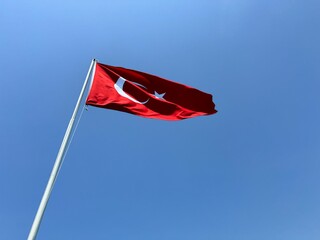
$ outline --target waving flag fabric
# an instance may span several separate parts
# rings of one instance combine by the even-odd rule
[[[134,70],[97,63],[93,77],[93,81],[86,102],[87,105],[116,110],[133,114],[144,117],[166,120],[180,120],[205,115],[216,114],[215,105],[212,100],[212,95],[206,93],[191,87],[184,85],[159,77],[146,73]]]

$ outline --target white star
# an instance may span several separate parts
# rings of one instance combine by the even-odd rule
[[[164,93],[160,94],[155,91],[154,95],[157,99],[164,100],[166,100],[162,97],[167,93]]]

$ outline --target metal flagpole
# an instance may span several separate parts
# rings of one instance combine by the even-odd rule
[[[73,129],[75,119],[80,106],[81,101],[83,97],[92,69],[95,65],[96,60],[94,58],[92,61],[82,88],[77,102],[71,118],[66,131],[58,153],[49,179],[41,201],[39,206],[28,237],[28,240],[32,240],[36,239],[36,238],[42,218],[48,202],[51,193],[58,174],[62,164],[63,157],[65,153],[68,142]]]

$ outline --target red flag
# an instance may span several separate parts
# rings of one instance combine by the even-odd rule
[[[212,101],[212,95],[208,94],[196,89],[177,83],[146,73],[120,67],[116,67],[98,63],[96,63],[96,68],[94,73],[92,85],[87,99],[86,104],[98,107],[117,110],[149,118],[168,120],[180,120],[193,117],[212,114],[216,113],[215,105]]]

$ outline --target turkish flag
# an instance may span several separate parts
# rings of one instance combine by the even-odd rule
[[[208,115],[216,113],[215,106],[212,100],[212,95],[203,92],[194,88],[167,80],[150,74],[134,70],[97,63],[96,64],[92,84],[86,102],[87,105],[116,110],[138,115],[143,117],[167,120],[180,120],[203,115]]]

